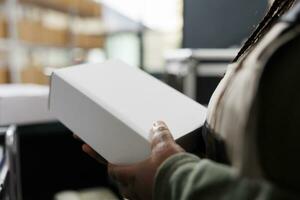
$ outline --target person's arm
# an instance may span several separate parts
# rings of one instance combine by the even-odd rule
[[[203,160],[193,155],[185,153],[181,153],[170,157],[161,165],[157,173],[155,182],[154,193],[154,200],[188,200],[199,199],[203,200],[208,199],[218,199],[225,196],[230,191],[229,189],[234,183],[235,176],[230,168],[205,159]]]
[[[152,150],[151,157],[142,162],[131,165],[124,166],[118,165],[108,164],[108,171],[111,177],[119,184],[120,192],[126,197],[132,200],[136,199],[175,200],[198,199],[201,197],[205,197],[210,198],[217,194],[220,198],[221,193],[210,192],[213,191],[225,191],[232,177],[232,173],[229,167],[217,164],[207,160],[200,160],[200,158],[184,152],[182,148],[176,144],[167,126],[162,122],[156,122],[151,131],[150,139]],[[84,144],[83,150],[96,159],[101,161],[100,157],[88,146]]]
[[[131,200],[149,200],[153,199],[153,190],[155,175],[159,167],[165,160],[171,156],[184,151],[180,146],[176,144],[168,128],[164,122],[159,121],[154,123],[152,128],[150,132],[151,154],[149,158],[144,161],[130,165],[116,165],[109,163],[108,166],[108,172],[110,176],[118,185],[121,193],[125,197]],[[83,145],[83,150],[101,163],[103,163],[101,157],[93,150],[87,144]]]
[[[162,122],[157,122],[152,129],[150,137],[152,152],[150,157],[142,162],[126,166],[118,165],[108,164],[108,174],[118,183],[120,191],[124,196],[131,200],[192,200],[196,199],[203,200],[220,199],[224,200],[241,199],[284,199],[277,195],[268,184],[261,183],[261,180],[251,180],[239,178],[236,176],[231,167],[219,164],[206,159],[201,159],[191,154],[185,153],[183,149],[176,144],[167,126]],[[102,161],[98,154],[91,149],[88,145],[84,145],[83,150],[90,155],[99,161]]]

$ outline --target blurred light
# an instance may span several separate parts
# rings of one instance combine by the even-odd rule
[[[141,17],[143,10],[143,5],[145,1],[146,0],[96,0],[110,7],[128,17],[134,20],[138,21],[142,18]]]
[[[87,56],[87,62],[90,63],[98,63],[103,62],[107,59],[106,58],[104,51],[100,49],[92,49],[94,50],[90,50]]]
[[[146,26],[152,29],[164,31],[171,31],[178,30],[181,26],[182,22],[181,17],[181,0],[97,0],[101,2],[131,19],[141,22]]]

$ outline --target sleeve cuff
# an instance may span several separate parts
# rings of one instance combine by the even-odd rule
[[[158,170],[156,174],[155,180],[154,191],[154,199],[159,199],[159,197],[165,197],[164,192],[165,194],[165,190],[167,191],[168,182],[170,177],[171,177],[173,172],[175,172],[178,167],[183,167],[181,166],[186,165],[197,164],[200,160],[200,158],[192,154],[186,153],[179,153],[170,157],[162,163]]]

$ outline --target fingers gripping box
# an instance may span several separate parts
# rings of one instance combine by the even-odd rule
[[[86,64],[57,70],[53,72],[51,79],[51,85],[49,101],[49,108],[52,114],[58,118],[61,122],[81,138],[102,156],[110,162],[116,164],[128,164],[141,161],[147,158],[150,154],[149,132],[153,123],[158,120],[165,121],[171,131],[174,138],[178,141],[199,128],[203,125],[206,117],[206,108],[158,80],[148,74],[137,68],[131,67],[120,61],[108,61],[101,64]]]

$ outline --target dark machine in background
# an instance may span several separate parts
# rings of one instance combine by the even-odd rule
[[[183,93],[193,99],[197,101],[203,105],[207,105],[213,92],[225,73],[228,65],[234,58],[238,51],[238,49],[231,48],[229,49],[186,49],[176,50],[166,55],[166,82],[170,85]]]
[[[229,48],[235,46],[239,46],[251,33],[261,19],[262,19],[266,12],[268,4],[267,0],[189,0],[184,0],[184,17],[183,40],[182,48]]]
[[[166,58],[167,62],[166,70],[168,75],[167,82],[172,86],[194,99],[203,104],[208,104],[210,98],[217,85],[221,79],[226,70],[226,66],[230,63],[235,56],[235,53],[244,41],[251,33],[265,14],[267,10],[268,4],[268,0],[184,0],[184,21],[182,46],[185,50],[189,50],[189,55],[185,55],[186,53],[179,50]],[[176,70],[172,70],[176,64]]]

